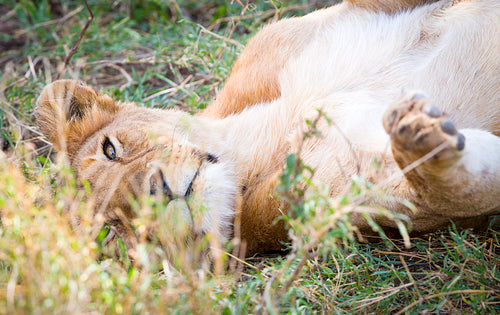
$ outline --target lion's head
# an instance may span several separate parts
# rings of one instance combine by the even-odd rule
[[[59,80],[45,87],[37,101],[35,116],[38,126],[58,151],[66,152],[72,168],[75,172],[79,181],[87,181],[92,189],[96,213],[102,213],[108,222],[119,226],[120,231],[131,231],[127,221],[136,216],[130,201],[149,194],[161,196],[168,203],[165,210],[166,216],[172,207],[181,211],[196,231],[203,232],[214,231],[222,237],[229,238],[232,232],[231,226],[237,202],[236,184],[231,164],[216,152],[218,147],[211,145],[210,136],[195,131],[198,127],[190,114],[172,110],[160,110],[138,107],[129,103],[119,103],[110,98],[75,80]],[[193,220],[193,211],[203,209],[200,220]]]

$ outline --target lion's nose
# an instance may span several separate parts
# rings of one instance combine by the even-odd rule
[[[171,190],[166,181],[162,171],[160,170],[155,171],[150,177],[149,181],[150,185],[150,194],[153,195],[159,194],[161,193],[165,195],[169,200],[173,200],[174,198],[173,194]]]

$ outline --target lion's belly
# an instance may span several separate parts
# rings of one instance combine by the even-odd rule
[[[394,16],[352,14],[337,20],[319,30],[317,36],[298,58],[291,60],[281,75],[281,83],[283,104],[300,113],[298,119],[311,119],[317,115],[317,109],[321,109],[333,121],[331,126],[320,123],[323,138],[319,141],[306,141],[303,157],[307,164],[318,170],[318,175],[328,181],[337,181],[356,172],[358,163],[369,163],[371,153],[384,153],[391,156],[388,136],[383,129],[381,121],[386,108],[401,95],[403,90],[420,90],[436,103],[455,123],[458,128],[477,128],[499,133],[500,104],[500,59],[496,52],[500,51],[500,21],[497,15],[499,3],[492,1],[466,2],[441,10],[443,3],[424,7]],[[352,155],[354,151],[368,153],[361,157]],[[495,6],[495,10],[484,9]],[[367,161],[356,161],[365,157]]]
[[[400,96],[403,90],[419,90],[428,95],[461,128],[480,128],[495,132],[497,127],[493,122],[500,120],[500,88],[500,58],[494,52],[500,51],[500,21],[497,15],[499,3],[487,0],[473,3],[466,2],[450,7],[442,2],[392,16],[352,13],[337,19],[319,29],[315,38],[296,59],[290,61],[280,77],[283,103],[296,107],[290,110],[301,112],[303,116],[309,118],[319,108],[326,112],[336,125],[353,143],[366,150],[383,150],[388,139],[381,125],[382,116],[388,106]]]

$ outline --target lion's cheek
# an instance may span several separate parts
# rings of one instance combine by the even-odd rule
[[[85,172],[85,170],[89,169],[94,161],[94,159],[92,158],[84,158],[80,163],[80,172],[83,173]]]
[[[210,231],[216,231],[219,237],[229,239],[233,233],[232,227],[235,213],[238,209],[238,196],[236,180],[228,165],[223,165],[221,162],[210,166],[203,170],[198,179],[193,200],[190,201],[190,207],[198,209],[200,213],[202,229],[206,233]]]
[[[136,215],[133,211],[131,205],[131,201],[144,194],[144,172],[139,171],[133,173],[117,164],[115,165],[109,163],[97,161],[91,158],[82,160],[78,176],[79,181],[88,183],[92,192],[92,201],[94,202],[96,211],[103,213],[106,217],[121,216],[128,219],[136,217]],[[119,215],[115,214],[118,211],[122,213]]]

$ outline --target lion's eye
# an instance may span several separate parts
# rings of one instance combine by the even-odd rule
[[[109,139],[109,138],[106,137],[104,142],[103,145],[103,151],[105,155],[109,160],[113,160],[117,158],[116,152],[115,148]]]

